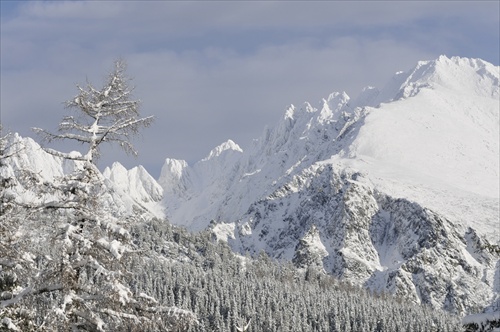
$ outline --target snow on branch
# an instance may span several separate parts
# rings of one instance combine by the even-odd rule
[[[146,312],[157,313],[164,313],[168,316],[172,317],[188,319],[189,320],[197,323],[199,321],[198,320],[196,316],[193,312],[173,306],[168,307],[166,306],[158,306],[156,307],[152,307],[138,308],[141,310]]]
[[[153,303],[158,303],[158,302],[154,297],[150,296],[143,292],[140,292],[137,296],[140,298],[142,298]]]
[[[114,234],[121,236],[123,238],[128,239],[132,238],[128,230],[121,226],[113,222],[107,221],[102,221],[101,223],[105,229],[109,231]]]
[[[15,331],[21,331],[18,326],[15,325],[10,318],[6,317],[4,317],[0,322],[0,326],[4,325],[3,326],[8,330]]]
[[[25,296],[32,293],[33,292],[33,288],[32,287],[28,287],[22,290],[22,291],[11,298],[6,300],[0,301],[0,309],[16,304]]]
[[[125,312],[118,312],[108,308],[104,309],[103,308],[102,312],[114,317],[124,318],[128,319],[133,320],[137,323],[140,323],[140,320],[136,315],[124,313]]]
[[[119,261],[122,256],[122,255],[128,251],[128,248],[121,243],[120,241],[116,240],[114,240],[110,242],[104,238],[100,238],[97,242],[101,246],[106,249]]]
[[[94,325],[97,330],[97,331],[101,331],[104,332],[104,321],[99,317],[93,313],[92,312],[88,312],[88,313],[78,310],[73,310],[73,312],[72,312],[74,315],[84,319],[93,325]]]

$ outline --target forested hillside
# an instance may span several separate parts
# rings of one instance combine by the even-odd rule
[[[2,331],[66,331],[74,322],[81,321],[76,330],[106,331],[235,331],[250,322],[248,331],[460,331],[459,318],[440,311],[412,304],[385,294],[373,294],[341,282],[313,268],[301,272],[290,264],[278,264],[263,253],[257,259],[235,256],[226,244],[216,242],[208,232],[194,235],[163,220],[134,221],[121,230],[130,234],[129,250],[117,259],[107,248],[98,247],[88,254],[103,266],[88,266],[75,277],[75,270],[65,265],[69,256],[59,250],[64,243],[63,232],[54,231],[54,213],[30,211],[26,209],[22,215],[31,219],[32,233],[3,248],[2,257],[11,256],[16,265],[11,268],[3,262],[0,283],[2,298],[1,307]],[[64,222],[71,221],[71,217],[67,215]],[[18,224],[25,230],[28,224]]]
[[[339,281],[313,268],[300,271],[290,264],[278,264],[263,253],[256,259],[234,255],[226,244],[212,241],[210,231],[195,235],[160,220],[152,220],[133,229],[134,241],[142,247],[149,246],[150,257],[141,257],[134,270],[143,272],[135,275],[132,284],[140,290],[152,295],[169,306],[175,306],[194,312],[199,322],[187,330],[198,331],[234,331],[250,322],[249,331],[437,331],[460,331],[459,318],[439,311],[405,302],[405,300],[382,294],[370,294],[361,289]]]

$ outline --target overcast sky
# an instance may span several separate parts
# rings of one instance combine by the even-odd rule
[[[307,100],[314,106],[333,91],[345,91],[354,99],[364,86],[383,87],[396,71],[411,69],[420,60],[430,60],[442,55],[481,58],[498,66],[500,55],[499,1],[400,1],[335,1],[233,1],[7,1],[1,0],[1,120],[5,129],[41,140],[29,129],[36,126],[55,131],[60,120],[66,113],[62,103],[77,94],[76,84],[85,84],[87,80],[100,87],[116,58],[121,57],[128,62],[128,73],[136,87],[134,96],[142,101],[142,115],[155,115],[156,122],[133,141],[140,154],[136,160],[116,148],[107,148],[99,163],[101,169],[117,160],[129,168],[141,163],[156,178],[166,157],[185,159],[191,164],[206,156],[211,149],[230,138],[244,149],[250,145],[252,139],[258,138],[266,125],[273,126],[281,117],[289,104],[300,105]],[[57,146],[62,150],[75,147]]]

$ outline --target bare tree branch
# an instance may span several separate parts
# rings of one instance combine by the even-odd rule
[[[117,60],[114,67],[102,89],[97,89],[88,82],[86,88],[78,86],[79,94],[66,102],[66,107],[78,110],[81,117],[65,116],[59,125],[59,134],[54,134],[39,128],[33,128],[34,131],[40,134],[49,142],[55,140],[70,140],[85,144],[87,149],[82,158],[72,156],[68,154],[58,153],[53,151],[47,152],[67,159],[78,160],[86,160],[94,163],[99,156],[101,144],[107,142],[116,142],[124,151],[133,155],[138,154],[130,142],[131,136],[137,134],[141,127],[148,127],[154,121],[152,116],[141,118],[139,112],[140,100],[130,100],[132,91],[128,84],[129,79],[125,76],[126,64],[123,60]]]

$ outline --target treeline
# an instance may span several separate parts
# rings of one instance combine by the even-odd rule
[[[461,327],[458,317],[381,294],[371,294],[366,291],[339,281],[313,268],[300,272],[290,264],[278,264],[263,253],[255,259],[235,256],[226,244],[215,242],[208,231],[198,234],[191,234],[164,221],[154,220],[133,229],[135,243],[141,247],[149,246],[152,255],[132,263],[130,267],[135,272],[132,287],[152,295],[167,306],[175,306],[192,312],[198,317],[198,322],[177,331],[242,331],[249,321],[248,332],[270,331],[409,331],[460,331]]]

